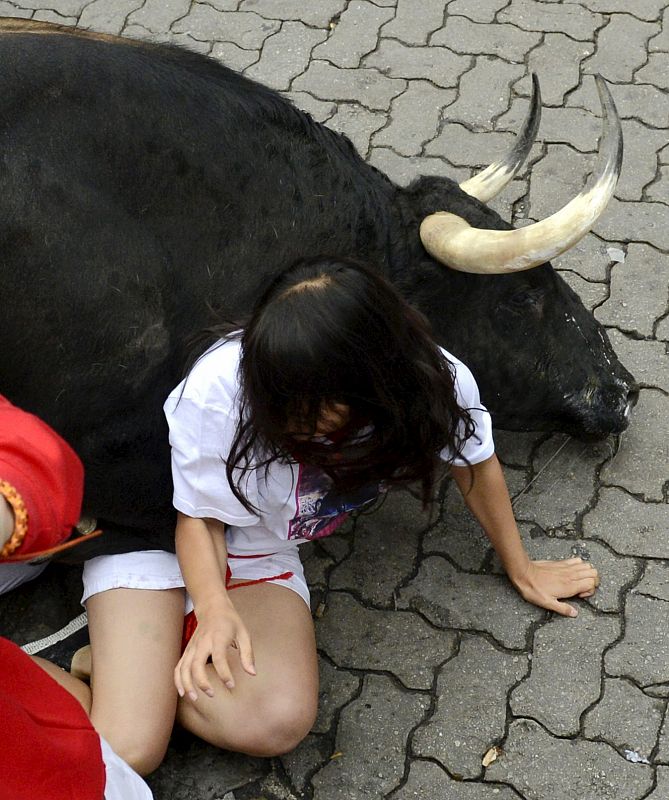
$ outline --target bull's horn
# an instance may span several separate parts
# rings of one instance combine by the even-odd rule
[[[504,231],[472,228],[462,217],[445,212],[439,212],[426,217],[421,224],[420,234],[424,247],[436,260],[458,271],[485,274],[497,274],[526,270],[550,260],[571,247],[587,233],[604,210],[612,195],[619,175],[622,161],[622,132],[614,102],[603,79],[597,74],[596,80],[603,112],[604,131],[601,139],[598,167],[581,193],[559,211],[544,220],[516,230]]]
[[[532,92],[529,109],[521,130],[518,135],[514,146],[504,158],[490,165],[481,172],[460,184],[460,188],[468,194],[485,203],[491,200],[504,189],[517,173],[529,154],[537,134],[541,116],[541,97],[538,77],[533,72],[532,77]]]

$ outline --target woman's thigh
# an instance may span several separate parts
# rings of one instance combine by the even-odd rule
[[[173,726],[177,697],[173,679],[173,670],[179,658],[183,625],[184,593],[181,589],[152,590],[119,588],[95,594],[87,600],[92,662],[91,688],[92,694],[91,721],[100,734],[111,744],[114,750],[140,774],[147,774],[158,766],[165,752]]]
[[[214,673],[211,677],[214,698],[199,692],[196,702],[186,697],[179,700],[177,718],[184,727],[213,744],[223,748],[260,756],[276,755],[293,749],[310,730],[316,715],[318,698],[318,669],[313,625],[309,608],[299,595],[286,587],[266,583],[231,589],[230,597],[251,635],[257,676],[250,676],[242,670],[237,653],[231,649],[229,659],[236,687],[229,691]],[[214,672],[210,663],[207,668]]]

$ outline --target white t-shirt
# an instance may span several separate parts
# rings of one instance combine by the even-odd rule
[[[242,555],[274,553],[306,541],[328,535],[346,519],[351,511],[369,505],[383,489],[375,484],[343,496],[334,490],[330,478],[317,467],[277,462],[243,473],[241,486],[243,493],[259,513],[250,513],[233,494],[226,477],[226,460],[235,433],[238,417],[240,342],[233,339],[214,345],[197,362],[186,379],[171,392],[164,406],[170,432],[175,509],[194,518],[212,517],[228,525],[227,542],[229,554]],[[469,369],[462,363],[444,350],[444,356],[454,365],[456,372],[455,384],[459,405],[469,410],[475,425],[475,434],[466,441],[462,455],[472,464],[487,460],[494,452],[490,415],[481,404],[477,385]],[[452,463],[462,466],[468,462],[457,456]],[[451,454],[444,451],[441,456],[448,460]]]

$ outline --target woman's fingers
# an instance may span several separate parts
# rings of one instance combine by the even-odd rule
[[[245,628],[240,633],[237,643],[241,662],[243,669],[249,674],[253,676],[257,674],[255,669],[254,656],[250,637]]]

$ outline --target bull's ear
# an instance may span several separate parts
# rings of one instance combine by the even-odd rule
[[[532,73],[532,93],[528,112],[513,148],[501,159],[495,162],[479,173],[459,184],[461,189],[466,193],[484,203],[488,202],[501,192],[515,176],[528,156],[536,137],[541,117],[541,96],[539,82],[536,73]]]
[[[529,269],[548,261],[570,248],[588,232],[605,209],[614,191],[620,172],[622,161],[622,131],[616,108],[607,86],[598,74],[596,80],[602,108],[604,130],[601,138],[598,165],[586,186],[577,197],[553,215],[539,222],[517,230],[503,231],[472,228],[462,217],[446,212],[438,212],[425,218],[421,225],[420,234],[424,247],[434,258],[450,268],[470,273],[495,274],[514,272]]]

